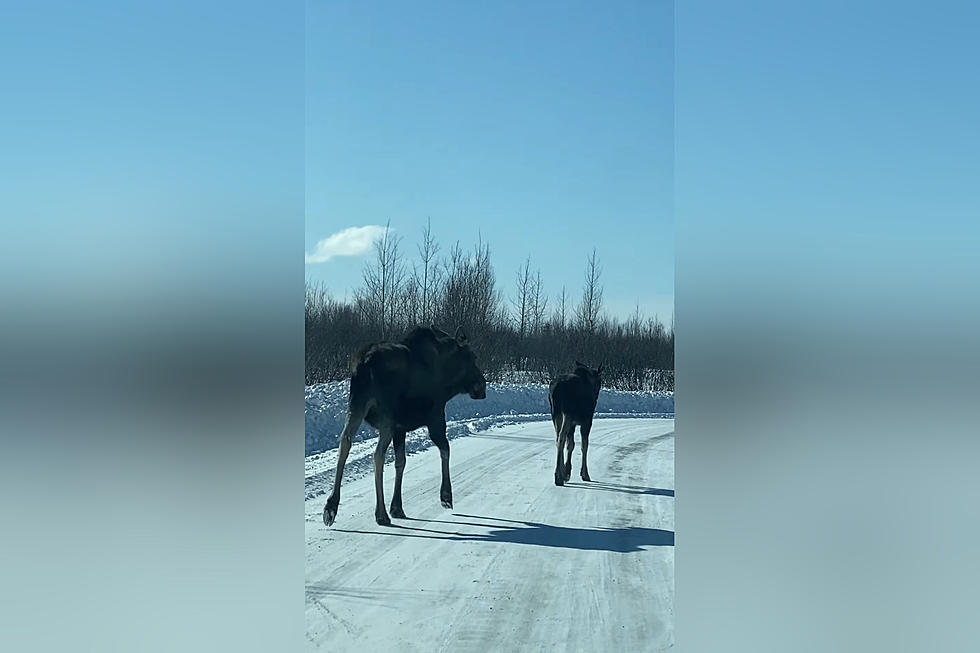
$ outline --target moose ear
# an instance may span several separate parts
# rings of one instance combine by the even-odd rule
[[[455,338],[459,344],[465,344],[468,340],[467,336],[460,325],[456,330],[455,334]]]
[[[432,330],[434,332],[438,335],[445,337],[450,337],[448,333],[445,332],[445,331],[433,324],[429,326]]]
[[[603,368],[604,364],[600,364],[597,370],[597,373],[601,375]]]

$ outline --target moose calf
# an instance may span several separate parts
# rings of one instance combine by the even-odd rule
[[[595,370],[576,360],[574,374],[563,374],[551,382],[549,394],[549,400],[553,422],[556,430],[557,446],[557,460],[554,481],[556,486],[561,486],[570,478],[572,453],[574,448],[574,430],[576,425],[580,426],[582,445],[582,455],[581,478],[585,481],[590,481],[587,463],[589,439],[595,409],[601,386],[602,364]],[[563,463],[563,450],[567,445],[567,460]]]

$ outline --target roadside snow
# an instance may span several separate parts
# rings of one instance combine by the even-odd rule
[[[487,389],[487,399],[474,400],[466,396],[459,396],[448,402],[446,413],[451,438],[476,430],[482,430],[495,426],[549,418],[548,385],[527,383],[523,384],[490,384]],[[335,449],[346,418],[348,399],[349,381],[344,380],[305,387],[305,452],[309,456]],[[673,417],[674,399],[672,392],[632,392],[602,389],[597,406],[597,417],[629,416],[633,417],[648,416]],[[376,432],[365,423],[354,437],[354,443],[376,437]]]

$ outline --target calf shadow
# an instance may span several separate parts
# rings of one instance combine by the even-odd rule
[[[569,488],[600,490],[630,494],[674,497],[675,493],[673,489],[652,488],[639,486],[634,486],[603,482],[593,481],[579,483],[566,481],[564,486]]]
[[[454,516],[482,520],[488,519],[496,523],[409,519],[408,522],[433,522],[462,527],[469,526],[489,529],[486,533],[463,533],[456,531],[416,527],[393,523],[390,530],[379,531],[335,530],[341,532],[473,542],[494,542],[590,551],[605,551],[619,553],[633,553],[643,551],[647,547],[674,546],[674,531],[640,527],[621,527],[588,529],[549,525],[537,522],[508,520],[454,513]]]

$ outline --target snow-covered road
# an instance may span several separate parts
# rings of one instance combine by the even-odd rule
[[[471,651],[661,651],[673,646],[674,547],[674,423],[672,419],[596,419],[590,440],[589,461],[591,484],[579,480],[580,444],[577,434],[572,479],[564,488],[553,485],[554,433],[550,420],[510,425],[452,440],[451,465],[455,510],[444,510],[439,503],[440,463],[435,447],[408,457],[403,488],[404,509],[409,518],[381,528],[374,521],[374,484],[370,474],[343,484],[339,515],[332,529],[321,523],[325,494],[306,502],[306,616],[308,641],[326,651],[416,651],[420,653]],[[390,502],[394,471],[390,462],[385,468],[386,503]]]

